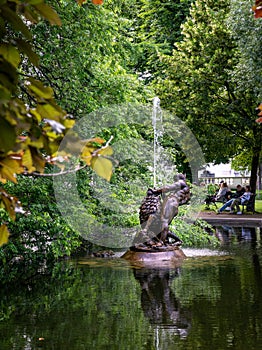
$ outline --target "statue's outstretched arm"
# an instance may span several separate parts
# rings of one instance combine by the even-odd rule
[[[185,182],[180,181],[175,183],[171,185],[166,185],[157,189],[154,189],[153,192],[157,194],[165,193],[170,192],[176,192],[188,186],[187,185]]]

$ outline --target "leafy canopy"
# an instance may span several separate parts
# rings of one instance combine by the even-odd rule
[[[61,20],[54,10],[42,0],[29,0],[25,1],[15,0],[1,0],[0,5],[0,119],[0,183],[4,184],[8,181],[16,183],[18,174],[27,173],[43,173],[46,162],[54,162],[57,156],[57,152],[60,142],[67,131],[73,126],[74,122],[60,106],[55,101],[53,89],[34,77],[34,74],[27,74],[31,71],[37,70],[39,66],[39,55],[35,53],[33,45],[34,39],[31,28],[42,20],[46,20],[52,25],[61,26]],[[112,163],[106,158],[106,164],[101,165],[104,148],[100,152],[99,145],[105,144],[105,140],[88,140],[85,147],[85,152],[89,151],[89,157],[83,156],[82,161],[96,170],[102,176],[108,180],[112,171]],[[19,200],[9,194],[0,186],[0,206],[7,210],[11,218],[15,219],[15,212],[20,210]],[[6,243],[9,234],[6,224],[1,224],[0,229],[0,244]],[[93,161],[99,157],[99,166]],[[77,134],[74,141],[78,141]]]

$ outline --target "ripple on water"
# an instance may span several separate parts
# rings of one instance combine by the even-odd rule
[[[214,250],[206,248],[183,248],[183,251],[187,257],[196,257],[215,256],[223,256],[228,255],[228,252],[227,252],[220,250]]]

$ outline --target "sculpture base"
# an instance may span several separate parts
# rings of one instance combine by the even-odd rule
[[[150,248],[146,249],[134,247],[131,248],[123,255],[121,257],[137,265],[142,266],[146,265],[163,266],[170,265],[174,266],[178,266],[186,257],[184,253],[179,247],[175,246],[164,246],[162,247],[158,247],[158,250]]]

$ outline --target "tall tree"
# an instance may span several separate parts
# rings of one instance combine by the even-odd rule
[[[163,72],[166,64],[159,59],[163,55],[171,55],[174,47],[174,43],[181,39],[181,31],[180,26],[185,20],[189,12],[190,4],[193,0],[140,0],[140,4],[137,13],[134,14],[136,19],[134,23],[137,35],[135,41],[138,52],[138,59],[135,67],[137,71],[145,81],[152,81],[157,76],[163,76]]]
[[[114,5],[112,1],[100,7],[95,6],[89,1],[82,6],[70,0],[53,1],[53,6],[59,15],[63,25],[59,27],[50,27],[47,23],[41,22],[34,30],[37,40],[37,49],[41,57],[41,67],[34,72],[53,86],[57,97],[64,108],[70,113],[77,117],[82,116],[98,108],[113,104],[128,102],[145,102],[147,95],[142,81],[138,80],[138,76],[130,69],[134,55],[130,42],[133,20],[127,17],[127,12],[123,10],[120,11],[123,1],[119,1]]]
[[[44,172],[46,162],[55,160],[59,145],[66,131],[73,126],[74,121],[69,118],[67,113],[56,102],[54,90],[38,79],[39,75],[39,55],[35,54],[34,47],[38,43],[36,36],[32,34],[33,26],[39,24],[42,19],[47,19],[51,25],[61,25],[61,20],[55,11],[41,0],[35,2],[28,1],[24,2],[3,0],[0,4],[0,128],[0,208],[4,207],[11,218],[15,220],[16,212],[21,210],[19,200],[8,193],[2,185],[9,181],[17,183],[17,175],[23,173],[30,174],[34,172],[40,173]],[[94,139],[88,141],[85,148],[90,156],[81,158],[90,166],[94,157],[98,158],[98,146],[93,144]],[[0,236],[0,246],[6,242],[9,234],[5,221],[1,215]],[[112,167],[107,174],[107,180],[111,175]],[[101,144],[105,142],[101,139],[96,139]],[[75,142],[79,141],[76,136]]]
[[[157,87],[158,93],[166,107],[173,110],[178,116],[187,121],[188,125],[196,135],[206,157],[207,162],[225,162],[237,155],[243,150],[250,153],[251,178],[250,183],[253,191],[256,191],[256,180],[258,165],[258,158],[261,151],[261,129],[255,121],[255,109],[259,101],[255,88],[250,81],[246,81],[246,89],[239,89],[235,76],[237,66],[241,59],[241,55],[236,40],[233,36],[227,21],[235,21],[234,17],[230,16],[230,2],[226,0],[207,0],[201,1],[197,0],[191,7],[190,15],[182,27],[183,41],[177,43],[172,58],[165,58],[167,79],[158,81]]]

